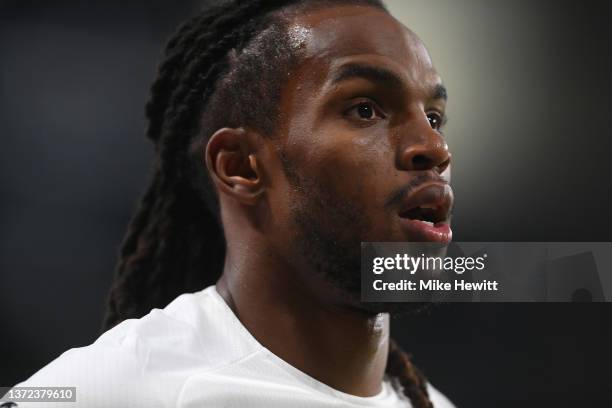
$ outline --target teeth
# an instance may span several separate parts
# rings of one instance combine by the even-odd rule
[[[432,222],[421,220],[421,222],[429,226],[433,227],[434,225],[434,223]]]

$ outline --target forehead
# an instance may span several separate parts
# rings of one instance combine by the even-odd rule
[[[412,32],[383,10],[367,6],[344,5],[342,6],[326,7],[303,13],[293,19],[288,31],[292,41],[304,51],[306,64],[317,67],[316,71],[321,75],[344,64],[355,62],[367,62],[387,68],[393,71],[405,81],[415,85],[441,82],[423,42]]]

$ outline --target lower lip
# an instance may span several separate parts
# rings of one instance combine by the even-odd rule
[[[410,239],[415,242],[431,242],[447,244],[452,240],[452,231],[450,225],[446,222],[434,224],[434,225],[418,220],[414,220],[405,218],[401,218],[402,226],[407,233]]]

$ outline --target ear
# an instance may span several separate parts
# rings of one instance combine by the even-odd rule
[[[205,155],[207,168],[214,183],[220,191],[229,195],[242,204],[255,205],[264,191],[263,181],[258,167],[257,140],[260,136],[243,129],[223,128],[216,131],[207,143]]]

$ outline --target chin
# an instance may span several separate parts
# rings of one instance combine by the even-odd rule
[[[382,313],[388,313],[393,317],[397,317],[415,315],[422,313],[429,310],[433,307],[434,303],[428,302],[427,303],[421,302],[403,302],[399,303],[393,302],[361,302],[355,307],[363,312],[374,315]]]
[[[393,317],[397,317],[415,315],[425,312],[433,308],[436,303],[432,302],[361,302],[361,293],[353,290],[349,291],[343,288],[338,291],[343,293],[341,302],[347,304],[350,308],[365,314],[373,316],[383,313],[389,314]]]

